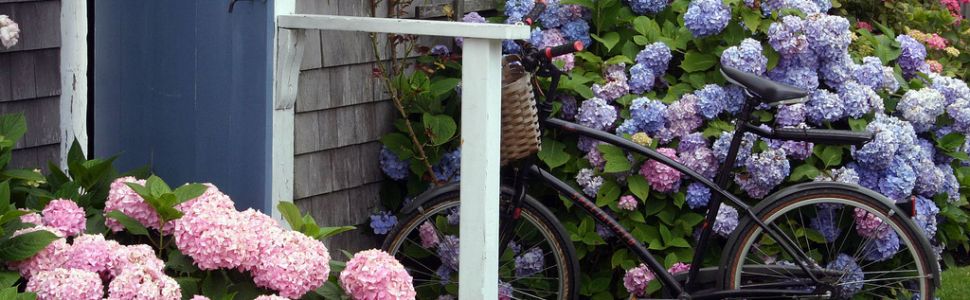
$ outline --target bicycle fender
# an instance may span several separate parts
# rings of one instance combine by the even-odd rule
[[[456,181],[457,182],[452,182],[439,186],[435,186],[415,197],[411,203],[402,208],[401,213],[406,215],[412,213],[420,207],[421,207],[428,201],[445,194],[457,192],[460,190],[460,182]]]

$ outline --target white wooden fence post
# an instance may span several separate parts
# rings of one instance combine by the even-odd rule
[[[460,212],[461,217],[460,228],[461,236],[459,258],[459,295],[461,299],[497,299],[498,272],[499,200],[500,185],[499,174],[501,118],[501,40],[466,38],[463,47],[461,120],[462,142],[460,195],[461,199]]]

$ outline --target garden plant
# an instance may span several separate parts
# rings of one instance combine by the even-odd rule
[[[559,83],[561,97],[554,102],[554,115],[597,129],[606,130],[661,152],[711,177],[726,154],[727,144],[736,125],[730,121],[745,97],[741,89],[724,81],[720,66],[728,66],[811,91],[806,102],[759,108],[754,114],[764,126],[842,129],[871,132],[875,139],[861,146],[814,145],[806,142],[784,142],[750,136],[743,144],[732,187],[752,205],[780,188],[807,181],[835,181],[856,184],[880,193],[912,211],[914,220],[932,243],[942,266],[953,266],[966,261],[968,242],[967,198],[960,191],[970,187],[970,142],[970,91],[966,84],[970,27],[956,8],[965,1],[693,0],[604,0],[548,0],[530,42],[540,47],[555,46],[575,40],[582,41],[588,50],[556,59],[559,66],[571,76]],[[681,271],[697,251],[705,251],[705,267],[718,264],[721,248],[694,249],[692,244],[711,193],[702,185],[684,180],[677,171],[615,148],[562,132],[546,132],[537,158],[561,180],[569,182],[611,213],[670,268]],[[391,181],[382,190],[386,210],[371,216],[375,234],[385,234],[397,224],[397,212],[411,199],[435,185],[460,179],[457,109],[460,98],[460,47],[414,45],[413,37],[392,37],[393,43],[423,54],[414,61],[400,61],[406,67],[376,69],[374,74],[386,82],[401,114],[394,131],[384,136],[380,164]],[[581,259],[581,296],[604,299],[655,295],[661,287],[652,274],[589,217],[550,190],[537,189],[528,193],[544,202],[564,224]],[[534,7],[532,0],[509,0],[500,5],[500,14],[486,18],[474,12],[461,17],[464,22],[518,23]],[[728,237],[738,225],[738,211],[722,205],[713,227],[720,237]],[[801,237],[824,243],[827,232],[850,230],[820,219],[801,229]],[[426,287],[437,292],[454,290],[454,268],[445,259],[439,268],[443,287]],[[538,258],[528,252],[503,257],[519,273]],[[874,243],[882,254],[900,250],[892,235],[878,235]],[[427,232],[450,232],[452,215],[428,227]],[[513,54],[521,50],[511,41],[504,43],[505,52]],[[438,295],[427,296],[418,288],[419,298],[434,298]],[[447,243],[460,243],[457,236]]]

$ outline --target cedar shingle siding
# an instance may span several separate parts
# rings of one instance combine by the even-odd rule
[[[19,44],[9,49],[0,47],[0,113],[22,113],[26,116],[28,130],[25,137],[17,144],[10,167],[46,167],[48,161],[58,163],[60,138],[59,127],[59,98],[61,87],[59,71],[60,65],[60,1],[52,0],[39,1],[23,0],[0,0],[0,14],[8,15],[19,24],[21,30]]]
[[[342,234],[328,241],[330,249],[344,249],[352,251],[380,246],[381,238],[370,233],[368,215],[380,208],[379,192],[383,176],[378,163],[381,136],[392,130],[392,122],[397,113],[378,80],[372,77],[374,54],[370,38],[367,33],[327,31],[309,31],[301,70],[295,118],[295,203],[306,211],[310,211],[321,225],[328,226],[362,224],[357,231]],[[359,16],[370,16],[369,0],[343,0],[337,1],[297,0],[296,13]],[[414,3],[432,8],[420,12],[428,17],[440,17],[440,4],[451,0],[421,0]],[[494,0],[466,0],[466,10],[484,10],[494,8]],[[449,38],[421,37],[421,45],[452,44]],[[386,16],[386,3],[375,11]]]

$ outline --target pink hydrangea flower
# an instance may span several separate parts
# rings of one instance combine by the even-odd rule
[[[143,198],[130,188],[126,183],[135,183],[143,185],[147,182],[144,180],[139,180],[134,177],[129,176],[117,179],[111,183],[109,193],[106,200],[104,212],[106,214],[112,211],[117,210],[137,221],[146,227],[157,229],[159,224],[159,216],[149,204],[145,202]],[[118,221],[111,218],[106,218],[105,225],[114,232],[122,231],[124,228]]]
[[[655,277],[655,275],[648,267],[641,263],[640,266],[627,270],[624,276],[624,287],[633,295],[640,297],[645,296],[647,286]]]
[[[6,15],[0,15],[0,43],[6,48],[10,48],[14,46],[18,43],[19,39],[19,31],[20,33],[19,25],[16,23]]]
[[[672,274],[689,271],[689,270],[691,266],[690,264],[682,263],[678,262],[671,266],[668,270],[668,272]]]
[[[175,206],[175,209],[183,213],[191,211],[199,211],[196,207],[219,208],[231,210],[235,211],[234,203],[229,196],[223,193],[214,185],[210,183],[204,183],[208,188],[203,194],[196,198],[184,202]],[[167,223],[163,229],[164,234],[170,234],[172,230],[182,219],[177,219],[168,223]]]
[[[70,248],[65,239],[61,238],[54,241],[33,256],[25,260],[11,263],[11,268],[18,270],[24,278],[29,279],[40,272],[49,271],[59,268],[63,265],[68,258],[66,254],[68,249]],[[18,230],[12,236],[17,236],[23,234],[40,230],[47,230],[62,238],[64,236],[60,232],[53,228],[40,226]]]
[[[884,225],[882,220],[875,215],[861,208],[854,208],[855,228],[860,236],[866,237],[879,238],[890,229],[888,225]]]
[[[111,281],[108,287],[108,295],[107,300],[177,300],[181,299],[181,291],[180,287],[176,281],[162,272],[153,268],[145,266],[132,266],[131,268],[127,268]]]
[[[38,213],[34,212],[31,212],[27,214],[20,217],[20,221],[23,223],[28,224],[33,224],[38,226],[43,225],[42,217]],[[30,210],[22,209],[20,210],[24,211],[28,211]]]
[[[282,297],[275,295],[261,295],[254,299],[255,300],[288,300],[290,299]]]
[[[934,60],[927,60],[926,62],[929,67],[930,71],[936,73],[942,73],[943,69],[943,65],[938,61]]]
[[[642,165],[639,173],[644,176],[654,190],[665,193],[675,191],[680,185],[681,173],[669,166],[663,164],[656,160],[651,159]],[[662,154],[676,161],[679,161],[675,150],[671,148],[658,148],[657,151]]]
[[[427,221],[419,227],[419,234],[421,241],[422,247],[427,248],[432,248],[436,246],[439,242],[438,234],[434,226],[431,222]]]
[[[189,300],[211,300],[210,298],[200,295],[195,295]],[[259,297],[263,297],[265,296],[261,296]],[[257,298],[255,299],[259,299],[261,298]]]
[[[255,241],[257,247],[253,255],[245,256],[240,262],[239,270],[250,271],[260,263],[260,254],[263,250],[273,246],[273,240],[265,238],[267,236],[279,236],[284,230],[276,220],[269,216],[253,209],[248,209],[238,214],[244,228],[238,231],[246,240]]]
[[[866,30],[872,32],[873,30],[873,26],[869,23],[864,21],[860,21],[858,22],[857,23],[857,28]]]
[[[619,201],[618,206],[619,208],[627,210],[632,211],[636,209],[638,204],[637,200],[631,195],[626,195],[622,197],[621,197]]]
[[[117,263],[115,253],[122,250],[123,246],[112,240],[107,240],[101,235],[82,235],[74,239],[73,243],[67,250],[65,254],[66,260],[63,265],[64,268],[87,270],[101,275],[103,279],[108,280],[112,278],[114,274],[113,272]]]
[[[65,299],[80,300],[100,300],[103,296],[103,285],[100,276],[93,272],[83,270],[58,268],[53,270],[40,272],[28,281],[26,289],[37,294],[37,300],[61,300]]]
[[[240,267],[244,262],[252,262],[259,253],[259,241],[266,238],[249,230],[246,224],[249,220],[244,219],[240,212],[230,209],[214,206],[214,202],[200,202],[185,211],[183,216],[174,225],[173,233],[176,245],[184,254],[193,258],[197,266],[203,270],[210,270],[222,268],[230,269]]]
[[[330,256],[327,249],[322,242],[312,239],[296,231],[285,231],[270,237],[263,237],[271,242],[261,250],[259,263],[252,271],[253,281],[258,286],[267,288],[277,291],[281,296],[295,299],[301,297],[306,293],[317,288],[327,281],[330,270],[329,264]]]
[[[84,232],[86,228],[86,219],[84,209],[80,208],[74,201],[65,199],[57,199],[49,202],[42,211],[42,220],[45,226],[56,228],[68,236],[74,236]]]
[[[933,34],[928,36],[928,37],[925,41],[926,44],[931,48],[941,50],[946,48],[947,46],[947,40],[944,38],[935,33]]]
[[[416,293],[413,286],[412,278],[398,261],[385,252],[375,249],[359,252],[347,263],[346,267],[340,274],[340,283],[344,290],[355,300],[370,300],[385,299],[389,300],[402,299],[415,299]]]
[[[166,263],[157,257],[155,251],[151,246],[140,244],[119,247],[112,254],[112,259],[114,264],[110,274],[114,277],[127,269],[142,266],[148,267],[154,270],[163,271]]]

